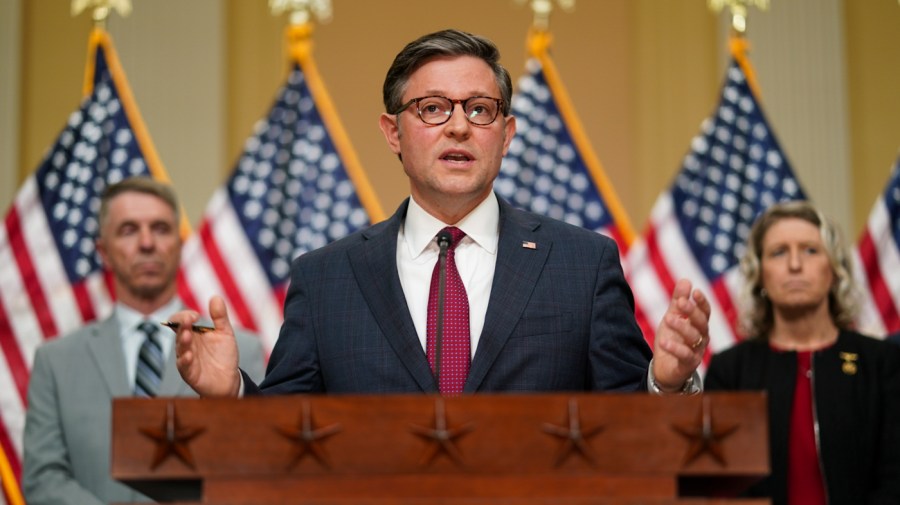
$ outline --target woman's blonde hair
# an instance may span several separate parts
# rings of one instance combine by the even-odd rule
[[[761,262],[763,241],[769,229],[776,223],[784,219],[795,218],[809,222],[818,228],[835,276],[829,294],[829,312],[833,321],[838,328],[847,329],[852,327],[857,310],[857,289],[852,273],[851,261],[839,229],[809,202],[803,201],[792,201],[772,205],[757,218],[751,229],[746,250],[740,262],[740,266],[744,279],[741,296],[743,308],[741,322],[743,330],[749,337],[767,339],[774,323],[773,307],[761,284]]]

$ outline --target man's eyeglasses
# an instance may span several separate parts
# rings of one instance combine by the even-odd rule
[[[449,121],[456,104],[460,104],[468,121],[472,124],[480,126],[486,126],[494,122],[499,113],[504,100],[490,97],[475,96],[462,100],[456,100],[441,96],[428,96],[426,97],[414,98],[403,105],[395,114],[398,115],[415,103],[419,118],[425,123],[431,125],[440,125]]]

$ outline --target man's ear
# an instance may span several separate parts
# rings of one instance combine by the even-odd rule
[[[102,265],[105,266],[109,264],[107,260],[107,250],[103,238],[99,237],[95,241],[95,248],[101,259]]]
[[[399,120],[398,116],[385,113],[382,113],[380,117],[379,124],[381,130],[386,140],[386,141],[393,153],[400,155],[400,148],[399,139],[400,135],[398,122]]]
[[[503,151],[502,150],[504,157],[507,153],[510,145],[515,135],[516,129],[516,122],[514,116],[511,115],[503,119],[505,119],[504,129],[505,133]]]

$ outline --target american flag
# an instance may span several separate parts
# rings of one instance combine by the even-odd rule
[[[512,100],[512,113],[516,119],[517,130],[494,184],[497,193],[518,207],[608,235],[616,240],[621,251],[625,251],[633,238],[633,231],[597,157],[593,152],[552,60],[547,51],[550,40],[546,32],[537,31],[530,34],[529,46],[533,56],[526,61],[526,72],[517,83],[517,91]]]
[[[854,273],[861,288],[863,298],[857,324],[861,331],[875,335],[900,332],[900,277],[888,273],[900,271],[900,157],[894,166],[886,188],[876,201],[854,252]]]
[[[242,327],[258,332],[267,351],[273,347],[283,318],[283,307],[292,259],[364,227],[384,217],[346,136],[316,69],[308,45],[308,34],[303,27],[292,27],[289,36],[292,45],[293,67],[267,117],[257,123],[227,183],[216,191],[208,205],[197,233],[186,241],[183,253],[183,269],[197,301],[203,307],[212,295],[219,294],[225,298],[232,320]]]
[[[677,279],[685,277],[710,297],[713,311],[710,323],[711,351],[716,353],[738,341],[736,300],[741,283],[738,265],[752,223],[759,213],[775,202],[805,199],[804,193],[766,120],[754,90],[753,74],[745,55],[746,41],[734,39],[731,45],[733,59],[728,68],[719,103],[713,114],[702,123],[701,132],[695,136],[672,185],[655,202],[645,232],[632,246],[626,259],[626,267],[637,304],[654,328],[664,314]]]
[[[29,374],[35,350],[42,343],[109,314],[113,301],[111,282],[101,266],[94,243],[98,227],[99,196],[107,185],[135,175],[152,176],[165,180],[166,176],[144,127],[108,34],[99,28],[90,34],[87,74],[90,85],[79,108],[71,114],[66,125],[34,174],[27,179],[17,193],[0,229],[0,421],[0,445],[17,483],[21,477],[22,441]],[[10,497],[10,488],[4,487],[9,503],[21,503],[21,496]]]

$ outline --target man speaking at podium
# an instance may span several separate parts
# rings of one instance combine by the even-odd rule
[[[380,116],[380,127],[391,150],[396,153],[410,182],[411,197],[387,220],[294,260],[280,335],[271,356],[265,380],[258,386],[238,369],[238,353],[223,301],[215,296],[209,304],[216,331],[191,333],[198,314],[183,311],[172,318],[180,325],[176,347],[178,367],[185,381],[203,396],[236,396],[244,394],[336,393],[381,394],[418,392],[451,395],[485,392],[606,391],[698,392],[701,388],[695,373],[708,343],[709,302],[685,280],[679,281],[651,351],[634,319],[633,297],[622,271],[615,242],[599,234],[511,207],[491,190],[516,129],[515,118],[510,115],[511,78],[499,62],[499,51],[489,40],[453,29],[426,35],[407,45],[395,58],[382,87],[386,112]]]

